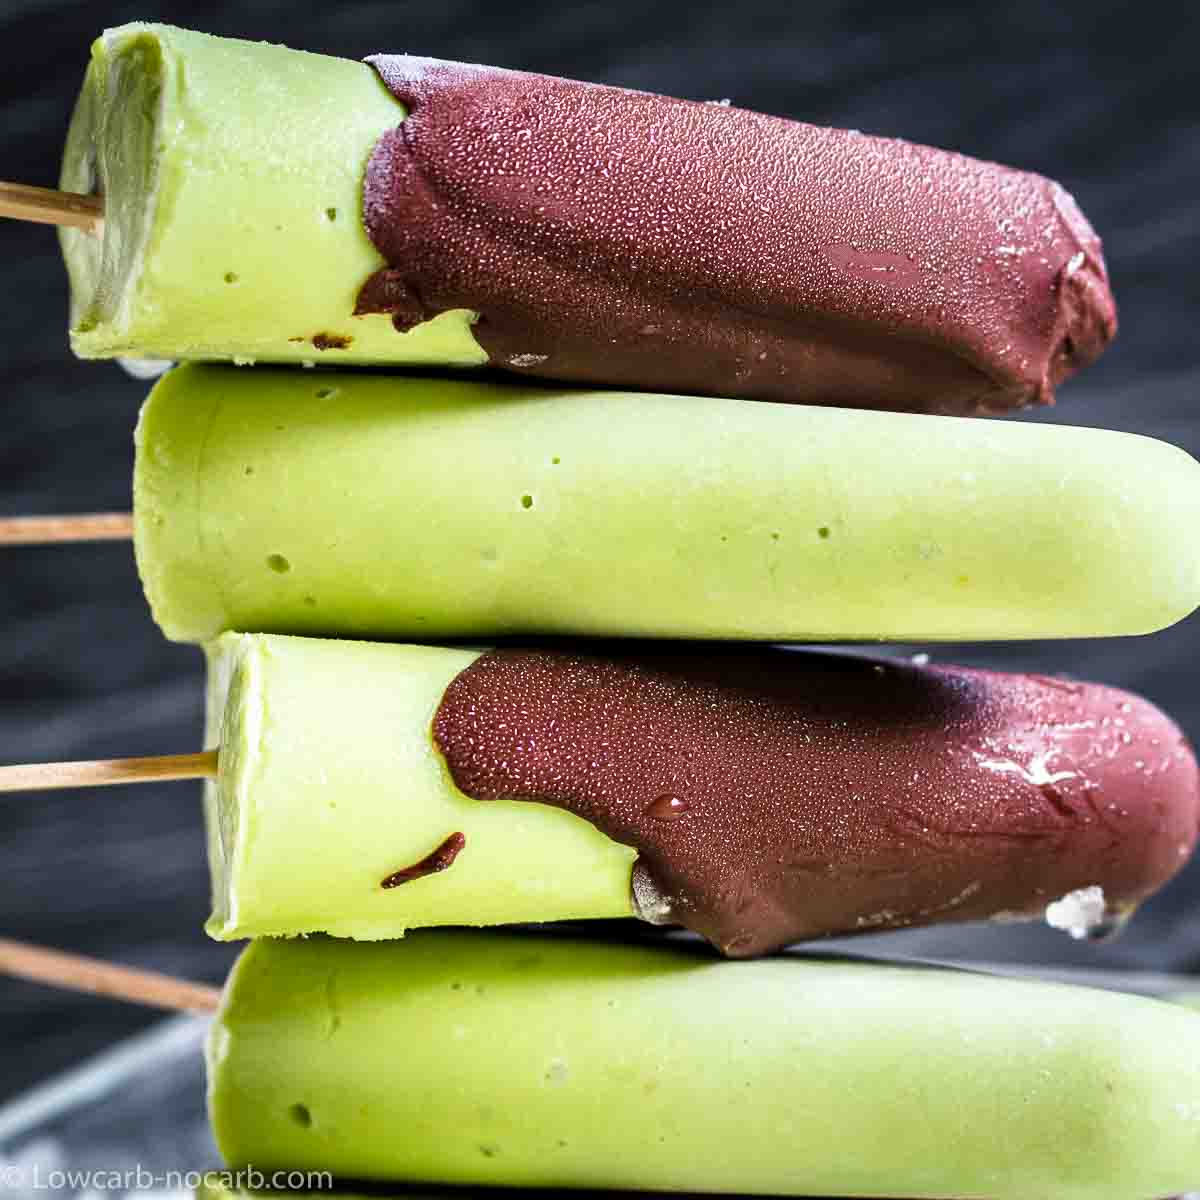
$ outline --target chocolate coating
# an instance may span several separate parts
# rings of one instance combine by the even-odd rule
[[[413,881],[445,870],[452,866],[458,855],[466,844],[466,837],[460,830],[450,834],[429,854],[415,863],[390,874],[382,880],[380,886],[384,889],[391,889]]]
[[[1047,904],[1079,888],[1101,885],[1111,913],[1128,911],[1180,869],[1195,844],[1200,813],[1200,786],[1195,758],[1179,729],[1149,702],[1114,688],[1043,677],[764,648],[693,647],[682,645],[587,653],[548,649],[499,649],[484,653],[450,683],[435,715],[432,732],[458,788],[472,798],[528,800],[567,809],[638,852],[633,878],[636,907],[648,919],[688,926],[730,956],[759,954],[800,939],[951,921],[1042,916]]]
[[[1097,357],[1116,331],[1116,317],[1099,240],[1067,191],[1046,178],[906,142],[817,127],[728,107],[525,73],[382,54],[368,60],[410,115],[376,144],[364,178],[364,221],[369,236],[388,264],[364,283],[356,311],[390,313],[400,331],[452,308],[478,311],[474,334],[496,367],[548,378],[655,390],[922,412],[981,413],[1052,401],[1056,384]]]

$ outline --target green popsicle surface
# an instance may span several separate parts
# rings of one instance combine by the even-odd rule
[[[163,25],[136,23],[109,30],[96,41],[68,137],[61,179],[63,190],[103,194],[106,220],[103,238],[65,227],[60,234],[72,290],[71,345],[81,357],[200,358],[312,362],[332,353],[345,362],[475,366],[487,358],[471,334],[472,312],[448,311],[400,336],[386,315],[351,317],[362,281],[384,264],[361,225],[362,175],[378,137],[404,120],[405,112],[368,65],[267,44],[220,38]]]
[[[458,380],[190,365],[169,373],[153,390],[139,421],[134,487],[137,559],[154,615],[171,639],[205,641],[228,629],[419,640],[523,634],[619,635],[772,640],[935,640],[1094,636],[1146,633],[1181,619],[1200,602],[1200,469],[1187,453],[1151,439],[1099,430],[604,391],[589,392]]]
[[[515,801],[480,804],[457,791],[428,731],[432,717],[450,680],[479,655],[476,651],[229,634],[209,649],[208,746],[221,746],[219,778],[205,787],[214,910],[207,931],[219,939],[319,931],[365,939],[397,937],[417,925],[480,924],[632,916],[630,876],[636,851],[609,839],[586,821],[560,809]],[[380,881],[425,858],[455,832],[466,838],[452,868],[388,889]]]
[[[926,968],[781,958],[727,964],[684,948],[637,947],[498,933],[424,932],[396,945],[311,940],[254,942],[236,966],[210,1040],[210,1110],[217,1143],[228,1164],[327,1170],[346,1178],[551,1187],[607,1187],[873,1197],[946,1196],[1052,1200],[1122,1200],[1178,1193],[1200,1179],[1200,1018],[1181,1008],[1135,997]]]
[[[368,1190],[361,1185],[356,1189],[334,1183],[335,1190],[319,1185],[325,1180],[319,1179],[314,1183],[309,1173],[285,1171],[276,1174],[277,1185],[274,1189],[257,1186],[258,1181],[267,1177],[262,1173],[246,1175],[254,1184],[238,1185],[234,1172],[222,1171],[208,1172],[194,1190],[195,1200],[461,1200],[462,1192],[456,1188],[433,1185],[417,1188],[405,1186],[389,1193],[386,1186],[373,1186]],[[588,1195],[594,1200],[604,1194],[591,1191]],[[309,1190],[304,1190],[306,1175],[309,1181]]]

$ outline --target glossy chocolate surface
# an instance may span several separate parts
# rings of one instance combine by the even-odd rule
[[[433,734],[458,788],[472,798],[526,800],[568,809],[639,853],[633,876],[635,907],[646,919],[690,927],[729,955],[758,954],[799,939],[949,921],[1042,916],[1047,904],[1077,889],[1100,885],[1113,915],[1129,910],[1183,866],[1196,838],[1200,801],[1196,761],[1178,728],[1150,703],[1117,689],[1060,679],[780,649],[678,646],[615,648],[593,653],[548,649],[497,649],[484,654],[452,681],[434,718]]]
[[[451,308],[477,311],[475,335],[494,365],[523,375],[651,390],[940,413],[984,413],[1053,401],[1055,385],[1097,357],[1116,331],[1116,317],[1099,240],[1069,194],[1049,179],[915,144],[803,124],[739,109],[524,73],[382,54],[369,60],[410,115],[377,143],[366,171],[364,197],[365,228],[388,265],[363,283],[357,311],[390,313],[401,331]]]

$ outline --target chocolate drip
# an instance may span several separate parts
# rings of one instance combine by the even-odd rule
[[[686,925],[732,956],[765,952],[794,940],[946,921],[1041,916],[1047,904],[1080,888],[1100,885],[1112,912],[1126,912],[1182,867],[1196,838],[1200,796],[1196,762],[1179,729],[1150,703],[1116,689],[1041,677],[759,648],[670,646],[592,654],[546,649],[499,649],[484,654],[450,683],[434,719],[433,734],[459,790],[478,800],[526,800],[567,809],[639,853],[632,878],[637,908],[648,920]]]
[[[369,236],[388,264],[363,284],[356,312],[386,312],[401,331],[451,308],[477,311],[475,334],[494,366],[546,378],[656,390],[912,411],[976,413],[1051,402],[1056,384],[1097,357],[1116,330],[1116,317],[1099,240],[1067,192],[1048,179],[910,143],[806,125],[732,108],[530,74],[382,54],[368,60],[410,115],[375,146],[364,179],[364,221]]]
[[[394,872],[381,881],[380,887],[390,889],[426,876],[446,870],[450,867],[466,844],[465,835],[461,832],[455,832],[447,836],[441,844],[427,856],[410,866]]]

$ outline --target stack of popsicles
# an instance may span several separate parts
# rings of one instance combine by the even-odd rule
[[[205,644],[210,672],[206,800],[215,938],[256,938],[235,967],[209,1045],[212,1126],[230,1166],[327,1169],[346,1179],[892,1197],[1153,1197],[1200,1184],[1200,1017],[1150,1001],[948,971],[768,954],[800,939],[959,920],[1047,918],[1079,937],[1113,930],[1184,864],[1200,822],[1198,767],[1179,729],[1144,699],[1098,684],[771,646],[775,643],[1143,635],[1185,617],[1200,601],[1200,467],[1170,445],[1105,431],[966,418],[1051,401],[1056,385],[1098,356],[1116,327],[1099,241],[1069,195],[1051,181],[942,151],[619,89],[398,55],[357,63],[139,24],[98,40],[68,141],[62,188],[103,198],[103,215],[61,234],[73,291],[72,344],[82,356],[204,361],[174,368],[152,389],[137,430],[135,549],[153,614],[169,638]],[[554,931],[405,931],[612,917],[683,927],[704,939],[599,940]]]

